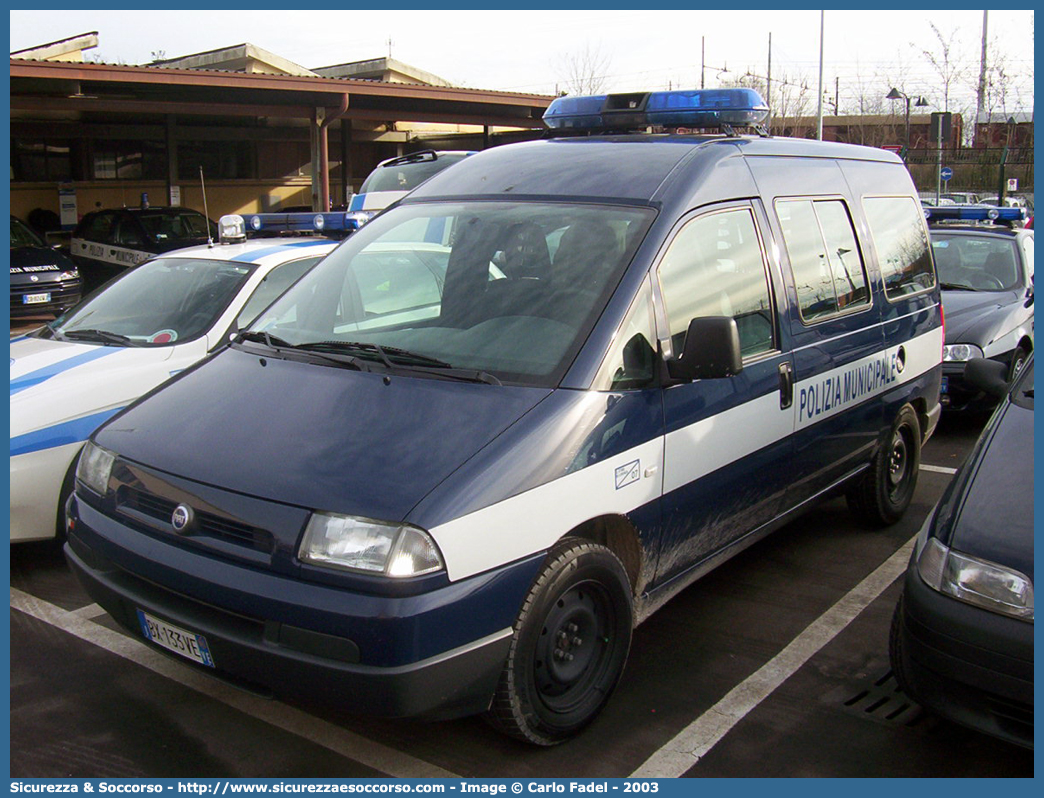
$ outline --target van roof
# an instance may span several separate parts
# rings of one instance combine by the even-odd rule
[[[837,143],[773,137],[628,134],[602,136],[562,137],[492,148],[461,161],[451,170],[438,174],[412,192],[404,203],[452,197],[565,197],[629,202],[654,203],[667,178],[686,161],[685,169],[703,170],[723,160],[739,157],[834,158],[902,164],[897,155],[880,149]]]

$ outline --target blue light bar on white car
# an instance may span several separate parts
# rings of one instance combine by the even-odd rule
[[[1025,220],[1025,209],[1016,207],[1004,208],[980,205],[949,205],[947,206],[925,206],[925,216],[929,222],[948,221],[969,221],[992,222],[1006,224]]]
[[[757,126],[768,117],[768,107],[757,92],[751,89],[735,88],[731,89],[685,90],[613,94],[555,98],[545,112],[542,118],[550,128],[588,130],[624,130],[644,128],[650,126],[668,127],[721,128],[735,126]]]
[[[335,212],[315,213],[309,212],[248,214],[243,216],[245,234],[314,233],[335,237],[343,237],[356,231],[361,226],[353,214],[340,211]]]

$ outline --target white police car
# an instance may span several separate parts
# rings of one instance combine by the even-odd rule
[[[971,359],[983,357],[1005,363],[1013,380],[1034,348],[1034,230],[1014,227],[1025,219],[1024,209],[975,206],[950,206],[927,209],[933,254],[939,276],[946,319],[942,395],[943,407],[955,410],[982,408],[995,401],[963,379],[964,365]]]
[[[323,239],[269,240],[188,248],[166,254],[133,268],[42,329],[10,341],[10,525],[12,542],[48,539],[62,529],[64,499],[72,489],[72,466],[85,440],[101,423],[140,396],[225,344],[230,333],[246,325],[337,244]]]
[[[878,526],[901,519],[915,492],[921,446],[938,422],[943,337],[940,298],[923,214],[904,162],[880,149],[734,133],[765,118],[765,104],[747,89],[560,98],[544,117],[565,136],[486,150],[436,175],[369,222],[278,300],[235,342],[113,418],[93,435],[81,458],[68,517],[67,559],[92,597],[129,631],[199,667],[349,709],[391,716],[448,717],[484,711],[503,732],[545,746],[568,739],[596,717],[624,673],[633,628],[681,589],[834,491],[845,491],[857,515]],[[726,135],[591,134],[591,127],[712,126]],[[401,260],[371,257],[393,243],[410,254]],[[432,255],[446,262],[439,270],[415,267]]]
[[[423,150],[383,161],[367,176],[358,193],[351,197],[347,209],[350,217],[360,226],[375,215],[403,197],[422,183],[441,171],[471,155],[474,151],[445,151]]]

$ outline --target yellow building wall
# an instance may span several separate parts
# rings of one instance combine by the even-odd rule
[[[276,184],[272,181],[208,181],[206,187],[207,208],[211,219],[216,220],[222,215],[234,213],[254,213],[290,205],[309,205],[311,201],[311,183],[305,178]],[[154,181],[115,184],[106,182],[75,183],[78,217],[99,209],[140,206],[142,192],[147,192],[150,205],[161,206],[168,204],[165,183]],[[40,208],[59,214],[59,197],[57,184],[17,184],[11,186],[11,213],[24,220],[33,209]],[[199,183],[181,185],[181,206],[204,212],[203,196]]]

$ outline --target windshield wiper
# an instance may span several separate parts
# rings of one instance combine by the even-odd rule
[[[60,334],[67,340],[78,340],[89,341],[126,346],[133,346],[138,345],[128,337],[123,335],[103,330],[95,329],[77,329],[64,331]],[[57,331],[53,330],[57,336]]]
[[[406,369],[444,378],[498,385],[502,384],[496,377],[483,371],[474,369],[462,369],[440,359],[394,347],[383,346],[369,342],[349,342],[332,340],[300,344],[297,348],[312,351],[349,351],[377,357],[389,370]]]
[[[327,353],[311,349],[309,344],[292,344],[283,339],[263,331],[246,331],[238,333],[234,340],[236,342],[248,341],[261,343],[273,350],[281,352],[301,352],[310,357],[361,371],[370,371],[369,366],[355,356],[333,352]]]
[[[941,282],[940,284],[940,288],[946,290],[955,290],[972,291],[976,291],[976,289],[970,286],[962,284],[958,284]]]

